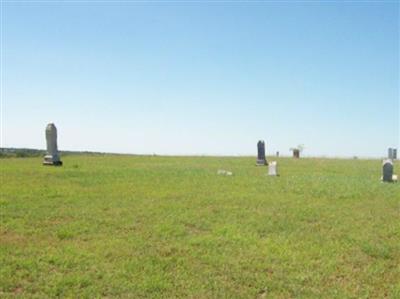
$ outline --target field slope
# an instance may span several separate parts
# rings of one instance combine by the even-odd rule
[[[0,212],[0,298],[48,298],[59,297],[82,298],[116,297],[125,298],[400,298],[400,184],[384,184],[379,181],[381,166],[380,160],[277,159],[281,177],[268,177],[266,167],[256,167],[254,158],[104,156],[81,156],[63,156],[64,167],[43,167],[40,158],[1,159]],[[218,168],[234,172],[233,176],[217,176]],[[400,175],[400,162],[394,167]]]

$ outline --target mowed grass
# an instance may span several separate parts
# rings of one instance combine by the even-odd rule
[[[119,298],[400,298],[400,184],[380,183],[381,165],[380,160],[277,159],[281,177],[267,177],[267,167],[256,167],[254,158],[107,156],[63,156],[64,167],[46,167],[41,165],[41,158],[1,159],[0,296],[5,298],[20,297]],[[234,172],[232,177],[216,175],[218,168]],[[400,162],[394,167],[400,175]]]

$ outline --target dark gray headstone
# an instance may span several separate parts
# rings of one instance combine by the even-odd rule
[[[392,148],[388,148],[388,159],[393,159],[393,149]]]
[[[293,149],[293,157],[298,159],[299,157],[300,159],[300,150],[298,149]]]
[[[397,149],[395,148],[389,148],[388,151],[388,159],[392,159],[393,160],[397,159]]]
[[[382,167],[383,174],[382,178],[383,182],[392,182],[393,180],[393,164],[392,160],[388,159],[383,161],[383,169]]]
[[[265,155],[265,145],[264,141],[260,140],[257,144],[257,154],[258,152],[257,159],[257,165],[267,165],[267,161]]]

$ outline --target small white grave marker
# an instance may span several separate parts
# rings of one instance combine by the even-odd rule
[[[221,175],[232,176],[233,174],[232,172],[220,169],[217,171],[218,176],[219,175]]]
[[[271,161],[273,162],[269,163],[268,168],[268,175],[271,176],[278,176],[277,162],[275,161]]]

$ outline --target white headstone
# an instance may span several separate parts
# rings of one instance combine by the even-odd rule
[[[51,123],[47,125],[45,132],[47,148],[47,153],[44,158],[43,163],[45,165],[62,165],[62,160],[61,162],[57,146],[57,130],[54,124],[52,123]]]
[[[271,161],[273,162],[269,163],[268,168],[268,175],[271,176],[276,176],[278,175],[277,162],[275,161]]]

